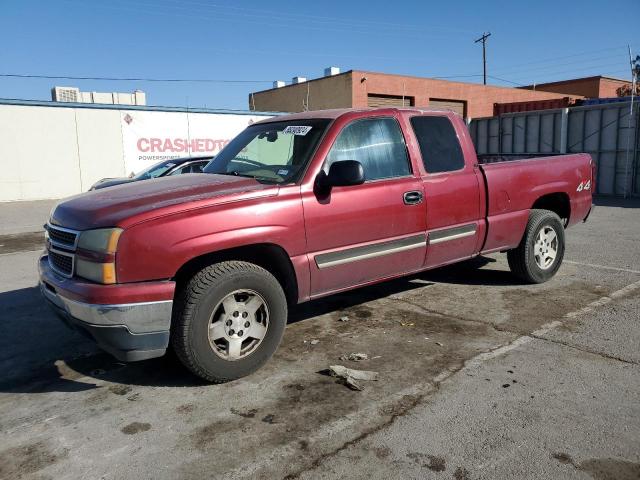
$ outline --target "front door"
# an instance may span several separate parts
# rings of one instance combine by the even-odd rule
[[[350,287],[420,269],[424,262],[426,239],[426,220],[422,181],[413,174],[404,139],[396,117],[377,117],[352,121],[342,129],[326,157],[323,168],[327,173],[332,161],[357,160],[363,165],[366,182],[356,186],[333,187],[329,194],[321,196],[313,192],[302,193],[311,275],[311,296],[317,296]]]

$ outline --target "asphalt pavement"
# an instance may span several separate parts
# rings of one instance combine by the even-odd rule
[[[202,384],[170,357],[131,364],[117,362],[78,334],[65,328],[46,308],[36,288],[36,263],[41,245],[38,229],[0,231],[0,478],[25,479],[225,478],[500,479],[515,478],[640,479],[640,241],[640,211],[635,203],[602,202],[588,221],[567,231],[566,262],[551,282],[533,286],[519,284],[509,273],[504,256],[496,254],[446,268],[330,297],[294,308],[280,349],[266,367],[243,380],[216,386]],[[325,372],[335,364],[380,372],[378,381],[364,382],[365,391],[352,391]],[[355,362],[339,358],[353,352],[368,354],[369,360]]]

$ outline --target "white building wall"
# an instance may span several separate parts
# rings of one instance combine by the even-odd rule
[[[45,106],[0,104],[0,201],[59,199],[87,191],[93,183],[102,178],[126,176],[133,170],[139,171],[167,156],[189,156],[190,153],[150,152],[148,159],[131,163],[130,159],[145,158],[147,154],[136,151],[137,140],[139,136],[166,139],[172,136],[228,140],[232,138],[250,123],[265,118],[270,115],[256,115],[205,113],[167,112],[143,109],[128,110],[115,108],[58,107],[52,102]],[[128,141],[123,141],[123,128],[131,129],[138,125],[141,117],[145,119],[145,128],[138,137],[132,136],[128,130]],[[187,116],[191,119],[192,127],[189,134]],[[168,124],[164,121],[169,115],[173,121]],[[193,156],[207,154],[192,151]]]
[[[75,109],[76,113],[80,176],[81,180],[81,191],[86,191],[97,181],[106,177],[112,177],[125,176],[125,171],[123,159],[122,138],[122,133],[120,125],[120,114],[119,110],[95,109]]]
[[[0,201],[60,198],[81,192],[77,137],[76,132],[75,113],[73,109],[0,105]]]

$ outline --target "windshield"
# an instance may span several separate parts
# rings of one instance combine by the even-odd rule
[[[173,160],[165,160],[150,167],[134,176],[133,178],[137,180],[142,180],[154,178],[158,177],[162,175],[172,168],[176,166],[176,162]]]
[[[209,173],[253,177],[260,182],[284,184],[297,181],[304,171],[319,140],[329,124],[330,120],[326,119],[306,119],[297,121],[277,122],[252,125],[246,129],[228,144],[204,169],[204,173]]]

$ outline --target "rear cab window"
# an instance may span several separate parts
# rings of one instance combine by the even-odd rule
[[[413,116],[410,121],[418,142],[424,166],[427,173],[433,174],[458,171],[464,169],[465,165],[464,157],[460,143],[452,123],[447,117],[441,116]]]

